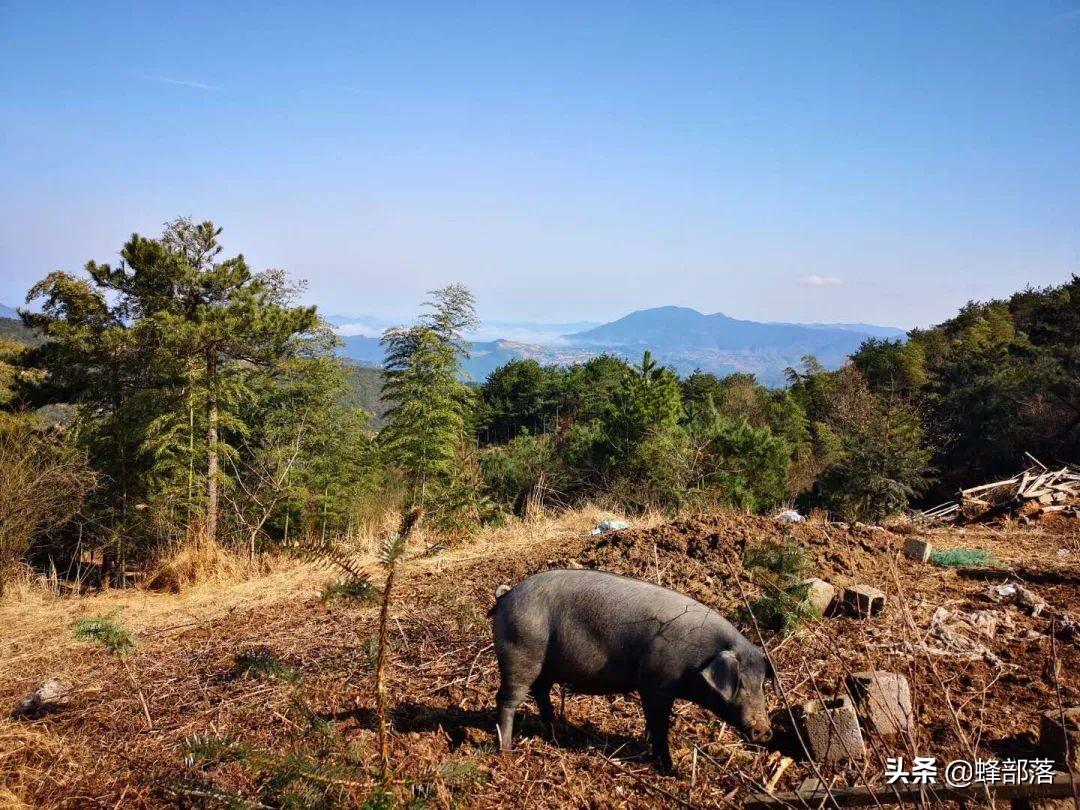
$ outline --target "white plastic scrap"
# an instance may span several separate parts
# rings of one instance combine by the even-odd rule
[[[793,509],[787,509],[776,515],[775,519],[779,521],[794,523],[801,523],[805,521],[805,518],[797,511]]]
[[[1005,664],[999,657],[983,644],[970,638],[959,630],[961,621],[983,634],[990,629],[990,636],[996,629],[996,621],[993,627],[988,627],[986,617],[979,617],[975,614],[959,614],[940,605],[931,618],[930,635],[944,646],[944,651],[970,659],[982,659],[995,669],[1005,668]]]
[[[1013,583],[1006,583],[996,586],[988,586],[986,594],[992,601],[999,602],[1008,602],[1014,599],[1017,593],[1017,586]]]
[[[989,586],[986,591],[987,597],[996,602],[1003,603],[1013,603],[1025,609],[1034,617],[1038,617],[1047,606],[1046,601],[1024,586],[1018,583],[1010,582],[995,586]]]
[[[629,528],[629,523],[625,521],[612,519],[603,521],[596,526],[590,533],[590,535],[598,535],[610,531],[617,531]]]

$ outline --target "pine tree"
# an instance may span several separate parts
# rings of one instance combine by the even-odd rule
[[[392,404],[386,414],[387,426],[380,432],[380,439],[389,457],[406,475],[413,504],[423,505],[429,502],[434,492],[451,481],[460,462],[457,450],[464,440],[474,394],[461,380],[461,360],[468,356],[463,334],[477,325],[473,297],[467,288],[459,284],[452,284],[432,293],[427,305],[430,309],[414,326],[388,329],[381,340],[386,352],[383,397]]]
[[[182,218],[169,223],[160,239],[133,235],[122,250],[119,265],[87,263],[85,279],[57,271],[33,287],[27,299],[41,301],[41,313],[26,317],[28,325],[39,328],[48,340],[36,353],[58,397],[79,404],[77,428],[105,482],[100,502],[117,538],[133,536],[135,524],[148,531],[149,516],[163,511],[168,517],[190,521],[202,517],[205,536],[218,535],[221,487],[228,470],[235,470],[239,442],[258,446],[263,424],[270,420],[251,406],[280,385],[285,366],[302,358],[319,323],[314,308],[293,305],[297,291],[280,271],[253,272],[242,255],[221,260],[220,228]]]

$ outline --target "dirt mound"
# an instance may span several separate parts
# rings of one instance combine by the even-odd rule
[[[806,552],[813,565],[814,574],[840,585],[850,584],[880,568],[882,557],[901,547],[903,538],[878,527],[856,526],[812,523],[788,524],[768,517],[724,513],[681,519],[650,529],[617,531],[589,539],[576,558],[580,564],[655,582],[676,589],[729,614],[742,602],[739,593],[732,583],[732,576],[746,583],[750,578],[743,566],[743,556],[747,546],[769,541],[795,540]]]

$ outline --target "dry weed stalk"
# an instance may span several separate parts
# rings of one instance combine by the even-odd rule
[[[233,582],[243,580],[248,571],[243,561],[208,535],[201,526],[194,526],[185,538],[159,555],[152,563],[147,580],[147,586],[152,590],[179,593],[189,587],[205,582]]]
[[[119,660],[139,698],[149,731],[153,729],[153,724],[145,694],[128,661],[128,656],[135,645],[133,637],[120,624],[110,617],[97,617],[78,620],[73,626],[73,631],[77,638],[99,644],[108,652]]]
[[[376,665],[376,694],[381,776],[385,781],[390,771],[388,730],[387,725],[387,710],[388,698],[385,680],[386,661],[388,649],[388,621],[395,575],[397,564],[405,552],[408,539],[419,523],[423,514],[422,508],[416,507],[404,515],[398,532],[387,539],[380,554],[380,562],[386,571],[386,579],[383,590],[378,629],[378,651]]]

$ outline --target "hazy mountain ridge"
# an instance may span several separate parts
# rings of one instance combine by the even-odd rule
[[[646,348],[661,362],[684,376],[698,369],[722,375],[738,372],[751,373],[768,386],[784,385],[786,368],[800,366],[804,355],[813,354],[827,368],[838,368],[867,338],[904,338],[902,329],[865,324],[810,324],[772,323],[735,319],[719,313],[706,315],[687,307],[666,306],[633,312],[612,322],[542,342],[507,339],[477,340],[470,343],[470,358],[464,364],[466,372],[473,381],[482,381],[492,370],[514,359],[534,359],[542,363],[562,365],[584,361],[606,352],[636,362]],[[362,334],[344,335],[343,354],[363,364],[380,365],[384,356],[377,337]],[[534,332],[549,333],[553,325],[528,323]]]
[[[614,321],[580,331],[560,334],[559,327],[578,327],[589,322],[549,323],[522,321],[489,321],[478,334],[487,335],[502,326],[519,328],[524,334],[540,336],[541,340],[502,338],[471,341],[469,358],[463,366],[472,381],[483,381],[493,370],[515,359],[534,359],[541,363],[565,365],[582,362],[601,354],[613,354],[635,363],[648,348],[660,362],[685,375],[699,369],[721,375],[737,372],[752,373],[766,386],[784,385],[786,368],[800,366],[803,357],[811,353],[827,368],[838,368],[868,337],[900,339],[906,334],[902,329],[867,324],[773,323],[735,319],[719,313],[706,315],[687,307],[665,306],[632,312]],[[380,367],[385,354],[378,338],[387,321],[372,317],[328,316],[327,320],[335,327],[344,344],[340,354],[363,366]],[[30,333],[15,319],[10,319],[4,332],[25,340]],[[0,304],[0,319],[7,318],[2,313],[15,310]]]

